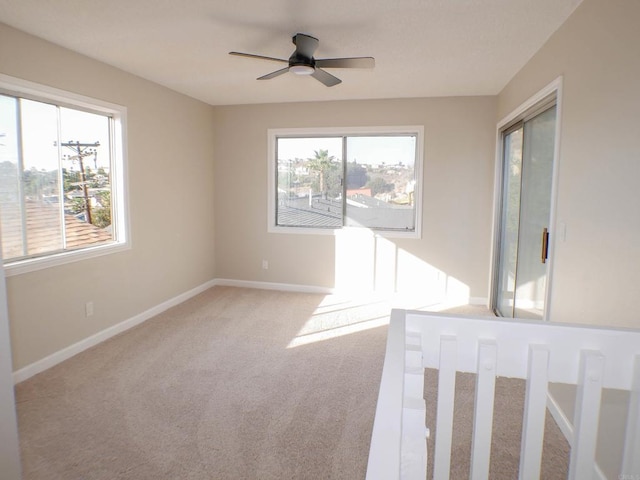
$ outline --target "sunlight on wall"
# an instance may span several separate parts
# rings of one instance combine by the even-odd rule
[[[374,289],[376,248],[375,238],[370,230],[362,228],[352,229],[344,228],[336,232],[335,267],[335,288],[341,292],[366,292]]]
[[[376,236],[374,232],[366,229],[344,229],[336,233],[336,289],[341,295],[327,295],[286,348],[291,348],[331,339],[387,325],[391,309],[396,308],[437,311],[468,304],[470,299],[470,290],[467,285],[397,246],[392,239]]]
[[[379,236],[370,230],[362,228],[349,229],[345,228],[336,233],[335,287],[338,292],[374,292],[419,296],[424,302],[431,303],[441,302],[467,304],[470,298],[470,288],[466,284],[431,265],[418,257],[397,246],[393,239]]]

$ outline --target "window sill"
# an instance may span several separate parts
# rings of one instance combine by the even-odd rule
[[[80,250],[60,253],[43,257],[27,259],[18,261],[5,263],[4,268],[5,276],[9,277],[75,262],[97,257],[117,253],[131,249],[130,243],[124,242],[122,243],[115,243],[86,248]]]
[[[385,238],[397,238],[420,239],[422,235],[417,231],[412,231],[378,230],[359,227],[318,228],[296,227],[291,227],[270,225],[268,229],[268,233],[285,234],[320,235],[328,235],[332,236],[345,235],[357,235],[359,234]]]

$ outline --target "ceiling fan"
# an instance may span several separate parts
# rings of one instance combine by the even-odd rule
[[[312,56],[318,47],[319,39],[302,33],[298,33],[291,38],[296,48],[288,60],[259,55],[237,52],[228,52],[233,55],[279,62],[288,63],[288,66],[258,78],[258,80],[266,80],[274,78],[289,72],[299,75],[310,75],[328,87],[334,86],[342,82],[340,79],[322,69],[325,68],[373,68],[375,65],[375,59],[371,57],[332,58],[324,59],[316,59]]]

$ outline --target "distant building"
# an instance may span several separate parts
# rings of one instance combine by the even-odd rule
[[[372,197],[372,192],[370,188],[359,188],[357,189],[348,189],[346,193],[347,198],[352,198],[356,197],[360,195],[365,196]]]

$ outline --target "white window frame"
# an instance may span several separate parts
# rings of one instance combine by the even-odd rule
[[[73,251],[57,252],[48,255],[6,262],[4,266],[6,276],[16,275],[123,251],[131,248],[128,201],[127,158],[127,107],[111,103],[6,75],[0,73],[0,93],[51,103],[62,106],[89,111],[110,116],[113,125],[111,152],[112,157],[111,174],[112,221],[114,240],[107,244],[84,247]]]
[[[552,179],[550,215],[549,224],[551,229],[557,233],[552,235],[549,244],[547,267],[547,276],[545,298],[545,311],[542,320],[547,322],[551,318],[552,302],[552,289],[556,246],[566,233],[564,223],[558,225],[557,210],[558,184],[560,157],[560,146],[562,137],[563,95],[564,76],[559,76],[524,102],[498,122],[496,129],[496,147],[494,169],[494,186],[492,233],[492,246],[489,267],[490,272],[488,298],[488,307],[493,308],[496,297],[497,272],[501,233],[500,229],[503,195],[503,133],[511,125],[524,118],[527,113],[538,108],[551,96],[555,96],[556,117],[554,155],[554,161]]]
[[[422,204],[423,184],[424,126],[420,125],[404,126],[347,127],[290,128],[268,129],[268,171],[267,232],[272,233],[283,233],[325,235],[335,235],[340,231],[358,231],[367,230],[378,236],[390,238],[422,238]],[[414,195],[415,215],[415,230],[407,232],[397,230],[371,229],[363,227],[343,226],[336,228],[322,228],[279,226],[276,222],[276,173],[277,169],[276,144],[278,137],[366,136],[399,135],[416,135],[416,155],[414,169],[416,184]]]

